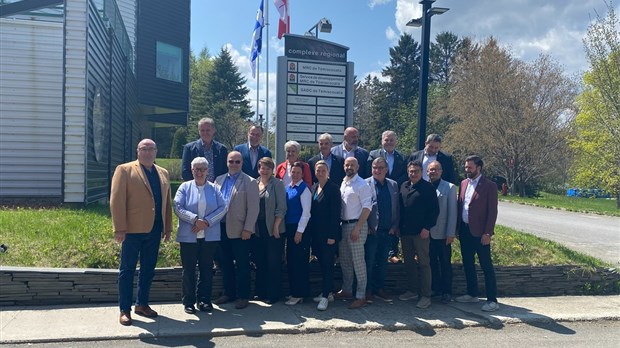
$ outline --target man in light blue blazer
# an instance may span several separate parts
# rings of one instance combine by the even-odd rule
[[[227,156],[228,173],[218,176],[214,182],[220,190],[227,204],[227,214],[221,225],[221,260],[220,264],[224,279],[224,294],[213,303],[222,304],[236,300],[235,309],[242,309],[247,307],[250,294],[250,250],[251,244],[250,240],[255,231],[255,226],[259,211],[259,192],[256,180],[241,171],[243,159],[239,151],[231,151]]]
[[[368,219],[368,236],[365,245],[365,257],[368,281],[366,291],[366,301],[372,301],[376,297],[385,301],[391,301],[391,297],[385,292],[386,262],[390,248],[391,236],[397,235],[399,230],[400,210],[400,194],[397,182],[386,177],[388,172],[388,164],[385,158],[379,156],[371,163],[372,177],[366,179],[373,192],[373,207]]]
[[[441,295],[442,304],[451,302],[452,284],[451,245],[455,238],[458,212],[457,209],[457,190],[455,185],[447,181],[442,179],[442,166],[440,162],[436,160],[428,164],[427,173],[430,181],[436,189],[439,205],[439,215],[435,226],[430,231],[430,261],[432,276],[432,290],[437,295]]]
[[[262,126],[256,125],[252,125],[248,131],[248,142],[243,144],[236,145],[233,150],[240,152],[243,160],[242,171],[246,174],[255,179],[259,177],[258,168],[258,160],[264,157],[272,158],[272,152],[266,147],[261,145],[263,134],[263,130]]]

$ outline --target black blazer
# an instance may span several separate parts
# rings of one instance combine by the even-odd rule
[[[357,147],[354,152],[354,156],[357,160],[359,165],[358,174],[361,178],[366,178],[367,171],[366,166],[369,154],[367,150],[361,147]],[[331,153],[344,158],[343,144],[341,144],[331,148]]]
[[[441,164],[442,168],[442,179],[451,183],[457,185],[457,179],[454,167],[453,160],[451,156],[441,151],[439,151],[437,155],[437,161]],[[412,153],[409,157],[406,164],[412,161],[418,161],[423,164],[424,156],[424,150],[420,150]]]
[[[387,174],[387,178],[394,180],[400,186],[404,181],[408,180],[407,169],[407,163],[405,156],[397,150],[394,150],[394,162],[392,172]],[[381,157],[386,158],[386,152],[383,148],[370,151],[366,166],[368,173],[366,174],[367,178],[372,176],[372,163],[376,158]]]
[[[248,143],[245,143],[234,146],[234,151],[237,151],[241,153],[243,159],[242,170],[244,173],[255,179],[259,177],[257,162],[255,167],[253,169],[252,166],[250,152]],[[264,157],[268,157],[272,158],[272,154],[269,149],[259,144],[257,161]]]
[[[333,239],[339,241],[341,237],[340,219],[341,215],[341,199],[340,188],[329,179],[320,194],[315,200],[315,194],[318,187],[318,183],[313,184],[312,191],[311,217],[306,231],[310,231],[313,245],[320,243],[326,243],[328,239]]]
[[[332,154],[331,153],[332,162],[329,174],[330,181],[331,181],[339,187],[340,187],[342,181],[345,176],[344,165],[344,160],[342,157]],[[318,181],[315,176],[315,166],[317,162],[321,159],[320,155],[316,155],[309,160],[308,163],[309,164],[312,178],[312,182],[315,183]]]
[[[201,139],[189,143],[184,146],[182,160],[182,177],[184,181],[193,180],[193,175],[191,171],[191,163],[194,158],[199,157],[204,157],[205,155],[201,143]],[[226,161],[227,161],[228,150],[224,145],[214,140],[213,139],[212,144],[214,163],[209,163],[209,166],[214,166],[214,175],[216,178],[220,175],[227,173],[228,170]]]

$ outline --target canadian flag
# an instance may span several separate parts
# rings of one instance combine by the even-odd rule
[[[278,38],[281,39],[283,35],[290,32],[290,19],[289,4],[289,0],[274,0],[274,3],[280,15],[278,26]]]

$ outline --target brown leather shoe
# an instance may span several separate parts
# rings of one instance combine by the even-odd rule
[[[366,304],[366,300],[362,299],[356,299],[356,300],[352,302],[350,306],[347,308],[352,309],[357,309],[365,306]]]
[[[124,326],[128,326],[132,325],[132,322],[131,313],[127,311],[122,311],[120,312],[119,323]]]
[[[135,306],[135,308],[134,312],[139,315],[149,318],[154,318],[158,316],[158,313],[150,308],[147,304],[146,306]]]
[[[383,289],[381,289],[377,291],[376,292],[374,295],[375,297],[380,299],[386,302],[390,302],[392,301],[392,297]]]
[[[237,301],[236,299],[235,308],[238,309],[243,309],[247,307],[248,305],[248,300],[246,299],[238,299]]]
[[[337,299],[348,300],[353,299],[353,296],[351,292],[345,292],[342,290],[340,290],[340,291],[335,294],[334,293],[334,298]]]

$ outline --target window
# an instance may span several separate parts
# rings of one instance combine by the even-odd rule
[[[156,77],[176,82],[182,82],[182,73],[183,69],[182,58],[182,49],[178,47],[158,41],[156,49],[157,50],[156,63]]]

